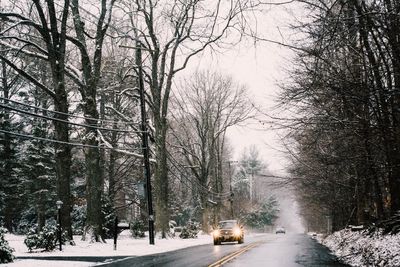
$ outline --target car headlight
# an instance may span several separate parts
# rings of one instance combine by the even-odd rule
[[[214,230],[213,233],[214,238],[215,237],[219,237],[220,235],[220,231],[218,230]]]
[[[241,229],[240,228],[237,228],[233,229],[233,234],[236,236],[240,236],[241,234]]]

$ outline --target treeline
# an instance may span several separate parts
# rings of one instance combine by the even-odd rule
[[[297,111],[298,117],[286,123],[291,129],[291,137],[295,144],[291,151],[293,162],[291,170],[292,180],[302,204],[302,214],[306,219],[310,228],[325,230],[328,223],[332,222],[333,230],[340,229],[350,224],[369,224],[388,218],[396,213],[400,207],[400,33],[400,2],[389,0],[363,1],[365,0],[312,1],[300,1],[306,10],[307,17],[304,23],[296,25],[296,29],[301,29],[304,39],[297,44],[296,68],[292,73],[292,80],[285,86],[281,100],[284,106]]]

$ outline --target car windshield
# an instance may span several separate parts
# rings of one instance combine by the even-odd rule
[[[219,223],[219,227],[223,229],[232,228],[235,226],[236,226],[236,222],[232,221],[224,221]]]

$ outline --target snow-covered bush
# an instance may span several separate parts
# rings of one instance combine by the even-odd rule
[[[72,230],[74,235],[82,235],[86,219],[86,205],[80,205],[82,206],[77,205],[73,205],[72,214],[71,212],[72,226]]]
[[[42,249],[46,251],[50,251],[55,249],[58,243],[57,228],[55,224],[48,224],[43,227],[42,231],[37,232],[37,228],[31,228],[28,233],[27,237],[25,238],[24,243],[28,248],[29,251],[32,251],[34,249]],[[61,241],[63,245],[67,241],[67,237],[66,233],[62,233]]]
[[[187,225],[182,228],[182,232],[180,233],[179,237],[183,239],[193,238],[197,238],[197,236],[199,232],[199,224],[194,222],[189,221]]]
[[[29,207],[21,212],[21,216],[17,224],[16,229],[15,229],[17,234],[27,234],[31,228],[35,226],[37,222],[37,216],[36,211],[34,206],[29,206]]]
[[[14,251],[9,245],[7,240],[5,240],[4,235],[7,231],[5,228],[1,227],[0,228],[0,264],[3,263],[8,263],[13,261],[14,257],[12,253]]]
[[[36,247],[39,243],[39,234],[37,233],[35,228],[30,228],[27,234],[27,237],[25,238],[24,243],[28,248],[29,251],[31,251],[36,248]]]
[[[383,233],[386,234],[390,233],[391,234],[396,234],[400,232],[400,211],[397,211],[395,214],[386,220],[383,221],[378,224],[378,228],[379,227],[383,229]]]
[[[254,210],[243,215],[242,219],[248,227],[256,229],[262,229],[267,225],[272,225],[276,219],[277,218],[278,210],[278,205],[277,201],[274,197],[270,197],[263,203],[258,207],[254,208]]]
[[[114,227],[116,214],[111,201],[110,200],[107,196],[103,196],[102,201],[102,208],[101,208],[103,219],[103,233],[105,238],[112,238],[114,235]]]
[[[145,237],[145,233],[146,227],[142,220],[134,220],[130,225],[130,230],[134,238],[141,238]]]
[[[400,247],[400,234],[392,235],[386,235],[382,234],[382,230],[378,230],[370,233],[368,230],[358,231],[353,231],[350,229],[345,229],[328,236],[323,242],[323,244],[332,250],[337,257],[352,266],[376,266],[395,267],[400,266],[400,253],[399,255]]]

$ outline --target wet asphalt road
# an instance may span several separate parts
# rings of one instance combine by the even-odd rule
[[[170,252],[138,257],[132,257],[100,265],[110,267],[151,266],[198,267],[207,266],[236,251],[238,251],[254,243],[259,244],[223,265],[227,267],[251,266],[286,267],[297,267],[301,266],[312,267],[333,267],[346,266],[338,262],[336,258],[329,253],[329,250],[324,247],[308,236],[301,234],[288,234],[284,235],[267,234],[261,236],[245,238],[245,244],[227,243],[218,246],[208,245],[204,245],[192,247]]]
[[[335,256],[331,255],[328,249],[317,242],[313,239],[306,235],[300,234],[279,234],[272,237],[267,238],[267,241],[241,255],[224,266],[229,267],[249,266],[282,267],[299,267],[303,266],[310,267],[331,267],[348,266],[338,262]]]

